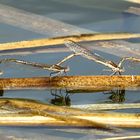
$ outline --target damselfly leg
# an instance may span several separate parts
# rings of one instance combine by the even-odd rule
[[[118,65],[120,68],[124,62],[128,60],[134,62],[140,62],[140,58],[130,57],[125,57],[121,59]]]
[[[77,55],[78,54],[73,53],[75,54],[72,54],[66,57],[62,60],[55,65],[60,65],[66,61]]]

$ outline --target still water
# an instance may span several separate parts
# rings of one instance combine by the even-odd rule
[[[69,1],[61,0],[24,0],[20,1],[10,0],[0,0],[0,4],[6,4],[13,7],[37,14],[49,17],[58,20],[90,30],[97,32],[140,32],[140,17],[130,14],[123,13],[124,10],[131,6],[136,6],[138,5],[119,0],[115,1],[115,0],[74,0]],[[24,139],[90,139],[94,139],[112,135],[108,133],[96,134],[91,130],[85,130],[83,133],[83,130],[71,129],[67,132],[63,129],[58,129],[42,127],[15,127],[11,129],[11,127],[0,127],[0,139],[6,139],[14,137]],[[70,103],[73,105],[77,104],[102,103],[111,103],[115,102],[126,103],[131,103],[140,102],[139,90],[135,91],[124,91],[121,96],[119,100],[115,100],[111,95],[113,94],[95,93],[91,94],[90,92],[86,94],[82,93],[70,95]],[[0,59],[5,58],[14,58],[21,59],[29,61],[45,63],[50,64],[54,64],[72,52],[53,52],[53,48],[51,53],[35,53],[34,54],[35,50],[28,50],[33,53],[18,54],[13,51],[9,52],[2,52]],[[36,33],[16,27],[4,23],[0,23],[0,42],[5,42],[23,40],[29,40],[35,38],[49,37],[48,36]],[[104,66],[95,63],[79,56],[78,56],[65,63],[65,65],[68,65],[71,69],[68,75],[95,75],[103,73]],[[11,63],[1,64],[0,69],[5,73],[0,77],[26,77],[41,76],[45,76],[50,75],[48,71],[32,68],[28,66],[18,65]],[[44,102],[50,103],[54,98],[48,90],[14,90],[10,91],[5,91],[2,97],[21,98],[25,98],[38,100]],[[127,70],[124,74],[140,74],[139,70],[140,66],[139,64],[134,65],[130,64],[125,66]],[[95,51],[104,57],[110,60],[117,62],[121,59],[116,56],[98,51]],[[139,132],[139,130],[135,129],[125,130],[125,132]],[[125,110],[125,112],[139,112],[138,108],[137,110]],[[63,50],[64,45],[59,45]],[[135,42],[135,40],[128,40],[131,42]],[[89,131],[86,134],[85,131]],[[65,91],[63,94],[65,95]]]

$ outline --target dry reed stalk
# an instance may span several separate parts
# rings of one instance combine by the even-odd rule
[[[66,39],[69,40],[69,39],[75,41],[75,42],[84,41],[89,41],[106,40],[122,39],[139,38],[140,36],[140,34],[136,33],[137,34],[133,33],[94,33],[92,34],[84,34],[74,35],[58,37],[50,38],[39,39],[26,41],[13,42],[5,43],[1,43],[0,45],[0,49],[1,51],[4,50],[20,49],[27,48],[33,48],[43,46],[56,45],[63,44]]]
[[[15,114],[17,115],[5,114],[0,115],[0,125],[15,125],[19,126],[24,125],[33,125],[33,126],[37,125],[54,126],[74,126],[74,123],[76,123],[76,121],[78,121],[76,126],[81,126],[88,127],[90,126],[91,128],[91,125],[89,125],[90,121],[93,122],[101,123],[104,126],[110,126],[126,128],[140,128],[140,119],[139,114],[135,114],[117,113],[100,113],[96,114],[91,114],[91,116],[87,116],[86,114],[83,116],[73,116],[73,118],[76,117],[80,119],[74,120],[75,122],[71,123],[69,122],[67,123],[66,124],[64,119],[63,121],[57,118],[57,120],[51,117],[47,117],[36,115],[38,114],[30,115],[21,115]],[[90,120],[86,122],[80,123],[81,120]],[[68,116],[67,119],[69,119]],[[79,125],[78,123],[79,122]]]
[[[134,139],[138,139],[139,138],[140,140],[140,135],[131,135],[127,136],[119,136],[108,138],[104,138],[99,140],[126,140],[130,139],[130,140]]]
[[[124,0],[126,1],[134,3],[140,4],[140,0]]]
[[[79,110],[79,113],[77,109],[76,108],[75,112],[72,111],[71,113],[69,112],[70,108],[61,107],[53,106],[55,107],[51,110],[52,106],[51,105],[49,109],[48,107],[49,105],[42,104],[41,103],[33,102],[30,100],[7,99],[6,99],[1,99],[0,106],[1,108],[6,109],[10,109],[10,111],[13,107],[14,110],[21,109],[28,110],[26,111],[18,114],[13,114],[7,113],[9,114],[3,113],[5,114],[0,113],[0,125],[19,125],[17,126],[24,125],[43,125],[48,126],[48,125],[52,126],[56,125],[61,126],[74,126],[93,127],[109,129],[112,128],[109,126],[122,127],[129,127],[140,128],[140,114],[138,113],[128,114],[130,113],[122,113],[102,112],[96,112],[92,113],[86,112]]]
[[[62,107],[51,105],[50,105],[43,103],[38,102],[33,100],[25,99],[17,99],[5,98],[1,98],[0,101],[0,107],[3,106],[8,106],[9,108],[12,107],[16,107],[17,109],[21,108],[19,109],[26,109],[24,108],[31,109],[37,109],[43,111],[48,110],[46,111],[56,112],[57,110],[57,114],[59,111],[60,113],[62,112],[66,114],[66,113],[69,114],[81,114],[86,112],[79,109],[74,109],[67,107]]]
[[[49,77],[41,77],[23,78],[0,78],[0,85],[1,89],[12,89],[31,88],[50,88],[65,89],[65,88],[69,89],[73,89],[88,90],[94,90],[99,91],[117,89],[117,88],[122,89],[128,89],[139,88],[140,86],[140,77],[138,74],[137,76],[133,75],[128,75],[116,76],[118,75],[112,76],[97,75],[95,76],[67,76]]]
[[[124,11],[127,13],[128,13],[136,15],[140,15],[140,8],[136,7],[130,7],[126,10]]]
[[[140,106],[140,103],[126,103],[124,104],[91,104],[77,105],[72,105],[71,107],[79,109],[83,108],[82,109],[82,110],[91,111],[95,111],[98,110],[96,111],[103,110],[111,110],[126,109],[134,109],[138,108],[139,110]]]
[[[108,130],[112,130],[113,128],[112,126],[112,128],[108,125],[105,124],[105,125],[99,122],[92,121],[84,119],[74,117],[73,114],[75,115],[79,114],[80,115],[82,113],[86,113],[80,110],[68,108],[63,107],[59,107],[45,104],[39,103],[34,101],[34,102],[30,100],[26,100],[10,99],[6,98],[8,99],[1,99],[1,100],[0,104],[1,108],[12,109],[14,109],[14,111],[18,109],[27,110],[19,113],[21,115],[23,112],[24,114],[28,112],[32,117],[36,116],[40,116],[49,117],[54,119],[57,121],[63,122],[68,126],[76,126],[89,127],[100,128]],[[2,115],[0,122],[1,126],[4,122],[4,121],[7,117],[9,119],[9,115],[6,116],[4,113],[4,117]],[[21,120],[19,117],[18,113],[11,116],[10,116],[11,120],[13,116],[14,117],[18,117]],[[23,118],[22,122],[24,119],[25,116],[24,115],[20,117]],[[50,125],[52,124],[49,121]],[[27,113],[26,116],[27,118]],[[5,116],[5,119],[3,119],[4,118]],[[38,123],[38,120],[37,121]]]

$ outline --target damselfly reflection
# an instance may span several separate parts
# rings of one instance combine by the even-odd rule
[[[123,89],[118,89],[116,90],[112,90],[108,92],[104,92],[104,94],[111,94],[109,97],[109,99],[112,100],[108,102],[117,103],[123,103],[125,100],[125,90]]]
[[[63,91],[67,94],[63,95],[62,91],[63,92],[60,88],[59,90],[57,89],[51,89],[51,95],[55,97],[52,99],[51,98],[51,102],[50,100],[51,104],[57,105],[60,106],[70,106],[71,105],[71,101],[70,96],[67,92],[67,90],[65,91]]]
[[[11,59],[8,58],[6,59],[4,59],[0,60],[0,63],[13,62],[20,64],[28,65],[33,67],[40,68],[44,70],[54,71],[50,74],[55,74],[53,73],[57,74],[64,73],[70,70],[69,69],[68,67],[63,67],[59,65],[54,64],[52,65],[38,63],[25,61],[26,60],[21,60],[10,58]]]

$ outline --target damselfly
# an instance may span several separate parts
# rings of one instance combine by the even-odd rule
[[[120,75],[122,71],[123,73],[124,71],[124,69],[120,67],[121,64],[119,63],[118,65],[116,64],[112,61],[107,60],[98,55],[99,54],[93,53],[79,44],[71,40],[66,40],[64,43],[68,48],[74,52],[74,53],[68,56],[58,63],[56,64],[58,65],[62,64],[62,63],[71,58],[74,56],[81,55],[81,56],[86,58],[88,59],[104,65],[110,68],[112,68],[110,69],[114,72],[112,73],[115,74],[118,72]]]
[[[52,74],[56,73],[57,74],[69,71],[69,68],[67,67],[62,67],[59,65],[53,64],[55,65],[42,64],[40,63],[30,62],[22,60],[15,59],[11,58],[6,58],[8,59],[4,59],[0,60],[0,63],[10,62],[14,62],[20,64],[28,65],[34,67],[40,68],[46,70],[52,71],[54,72],[50,74]]]

